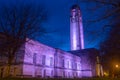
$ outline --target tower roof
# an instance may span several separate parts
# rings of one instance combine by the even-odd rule
[[[71,9],[80,9],[79,5],[76,4],[72,6]]]

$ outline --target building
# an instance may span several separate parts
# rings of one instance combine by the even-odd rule
[[[77,5],[73,5],[71,9],[70,23],[70,38],[71,46],[71,50],[79,50],[84,49],[84,40],[83,29],[82,20],[82,16],[80,11],[80,7]]]
[[[10,73],[9,75],[13,77],[52,77],[59,77],[68,78],[72,78],[77,77],[75,78],[88,77],[99,76],[98,74],[102,73],[101,72],[99,68],[97,68],[98,66],[97,58],[98,54],[98,51],[97,50],[92,48],[90,49],[84,49],[84,46],[82,20],[79,6],[78,5],[74,5],[71,9],[70,25],[71,35],[71,50],[67,52],[59,49],[50,47],[39,42],[32,40],[30,40],[21,46],[19,50],[18,49],[17,54],[16,56],[12,62],[12,64],[10,68]],[[0,77],[5,77],[8,75],[7,72],[7,58],[0,56]]]

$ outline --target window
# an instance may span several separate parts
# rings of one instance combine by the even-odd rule
[[[80,71],[81,66],[82,65],[78,64],[78,68]]]
[[[37,54],[35,52],[33,55],[33,64],[35,65],[36,64],[36,60]]]
[[[75,63],[75,69],[77,69],[77,63]]]
[[[78,73],[76,71],[76,77],[78,77]]]
[[[68,72],[68,78],[70,78],[70,72]]]
[[[65,77],[65,71],[63,71],[63,77]]]
[[[77,63],[75,62],[76,63],[73,62],[71,63],[72,69],[77,69]]]
[[[72,76],[74,77],[74,72],[72,72]]]
[[[46,56],[44,55],[42,55],[42,65],[45,65]]]
[[[53,76],[53,70],[51,70],[51,76]]]
[[[62,59],[62,63],[61,61],[62,65],[63,68],[64,66],[64,62],[65,64],[64,59]]]
[[[46,77],[46,70],[44,68],[43,72],[43,76]]]
[[[53,59],[54,58],[50,57],[50,66],[53,66]]]
[[[77,77],[77,72],[74,72],[73,75],[75,77]]]
[[[72,69],[74,69],[74,62],[71,63]]]
[[[67,61],[67,68],[69,68],[69,61]]]

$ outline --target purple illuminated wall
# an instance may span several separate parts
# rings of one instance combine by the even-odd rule
[[[80,60],[81,61],[80,57],[74,55],[59,49],[57,49],[50,47],[47,46],[32,40],[31,40],[25,44],[26,49],[25,47],[24,63],[25,63],[27,64],[23,64],[23,75],[31,75],[33,77],[41,76],[42,77],[48,77],[46,76],[52,77],[57,76],[61,77],[65,77],[72,78],[76,76],[77,77],[81,77],[81,64]],[[75,70],[74,69],[72,66],[75,66],[75,65],[72,64],[75,63],[76,63],[76,65]],[[52,57],[52,60],[53,58],[52,62],[50,62]],[[74,72],[77,75],[73,75]],[[28,65],[31,64],[33,65]],[[43,62],[44,59],[44,63]],[[37,55],[34,55],[35,54]],[[43,57],[44,55],[44,58]],[[37,59],[34,59],[35,58]]]

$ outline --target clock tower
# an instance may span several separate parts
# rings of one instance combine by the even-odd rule
[[[73,5],[71,9],[70,23],[70,38],[71,46],[71,50],[77,50],[84,49],[84,36],[83,31],[82,18],[80,10],[80,7],[77,5]]]

